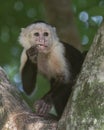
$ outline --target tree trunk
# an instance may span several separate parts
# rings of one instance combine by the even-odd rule
[[[56,121],[52,120],[44,120],[44,118],[36,116],[28,107],[27,105],[22,98],[16,87],[12,86],[4,72],[0,67],[0,130],[57,130],[104,130],[104,23],[100,28],[97,34],[94,39],[93,44],[87,56],[82,69],[81,73],[73,90],[73,93],[69,100],[64,113],[61,119],[58,123]],[[58,124],[58,129],[57,127]]]
[[[81,73],[78,78],[76,85],[74,87],[72,97],[70,98],[65,111],[61,120],[59,121],[58,126],[58,130],[104,130],[104,23],[103,23],[94,39],[94,40],[89,52],[88,53],[84,63],[83,66]]]
[[[47,17],[48,20],[50,24],[54,25],[57,29],[57,32],[61,40],[67,43],[69,43],[76,48],[80,50],[81,50],[81,43],[79,37],[78,31],[74,22],[74,17],[73,13],[72,8],[71,0],[44,0],[45,6]]]

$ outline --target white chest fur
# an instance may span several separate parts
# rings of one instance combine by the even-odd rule
[[[47,57],[43,55],[39,55],[38,58],[38,71],[44,75],[44,76],[49,77],[50,77],[49,75],[49,73],[50,75],[49,70],[51,70],[49,65],[48,64],[48,57]]]
[[[52,52],[48,55],[44,55],[40,54],[38,57],[38,71],[44,75],[49,79],[56,76],[61,74],[65,76],[66,81],[67,81],[69,77],[69,73],[68,66],[66,60],[64,56],[64,48],[61,48],[64,46],[58,46],[54,48]]]

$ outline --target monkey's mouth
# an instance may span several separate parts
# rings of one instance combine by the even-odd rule
[[[39,47],[49,47],[46,45],[42,44],[38,44]]]
[[[47,50],[48,46],[44,44],[39,44],[37,45],[39,52],[44,52],[42,51]]]

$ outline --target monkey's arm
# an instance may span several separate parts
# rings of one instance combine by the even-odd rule
[[[28,95],[32,93],[35,87],[37,74],[37,66],[36,59],[36,55],[33,54],[34,50],[33,52],[33,48],[28,49],[26,52],[25,50],[25,54],[22,55],[25,55],[26,58],[25,63],[22,63],[23,60],[24,62],[24,56],[22,56],[21,61],[22,64],[25,64],[20,66],[22,66],[21,71],[21,75],[23,88],[24,90]],[[34,63],[33,61],[34,59]]]
[[[31,94],[33,91],[35,87],[36,80],[37,70],[37,65],[33,63],[28,59],[27,60],[22,70],[21,74],[22,78],[22,82],[24,91],[28,94]]]

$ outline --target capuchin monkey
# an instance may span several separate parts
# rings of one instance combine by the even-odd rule
[[[44,117],[48,114],[52,106],[53,105],[54,105],[57,113],[57,119],[59,120],[62,114],[68,99],[71,94],[72,90],[72,87],[75,83],[78,74],[79,74],[84,59],[83,56],[80,51],[79,51],[70,45],[66,43],[61,42],[58,36],[57,35],[55,27],[43,22],[36,22],[24,28],[22,28],[21,31],[19,38],[19,42],[23,47],[24,48],[21,56],[21,64],[20,68],[23,87],[24,91],[29,95],[32,93],[35,88],[37,79],[37,73],[40,73],[48,79],[51,87],[49,92],[34,104],[35,109],[37,114]]]

